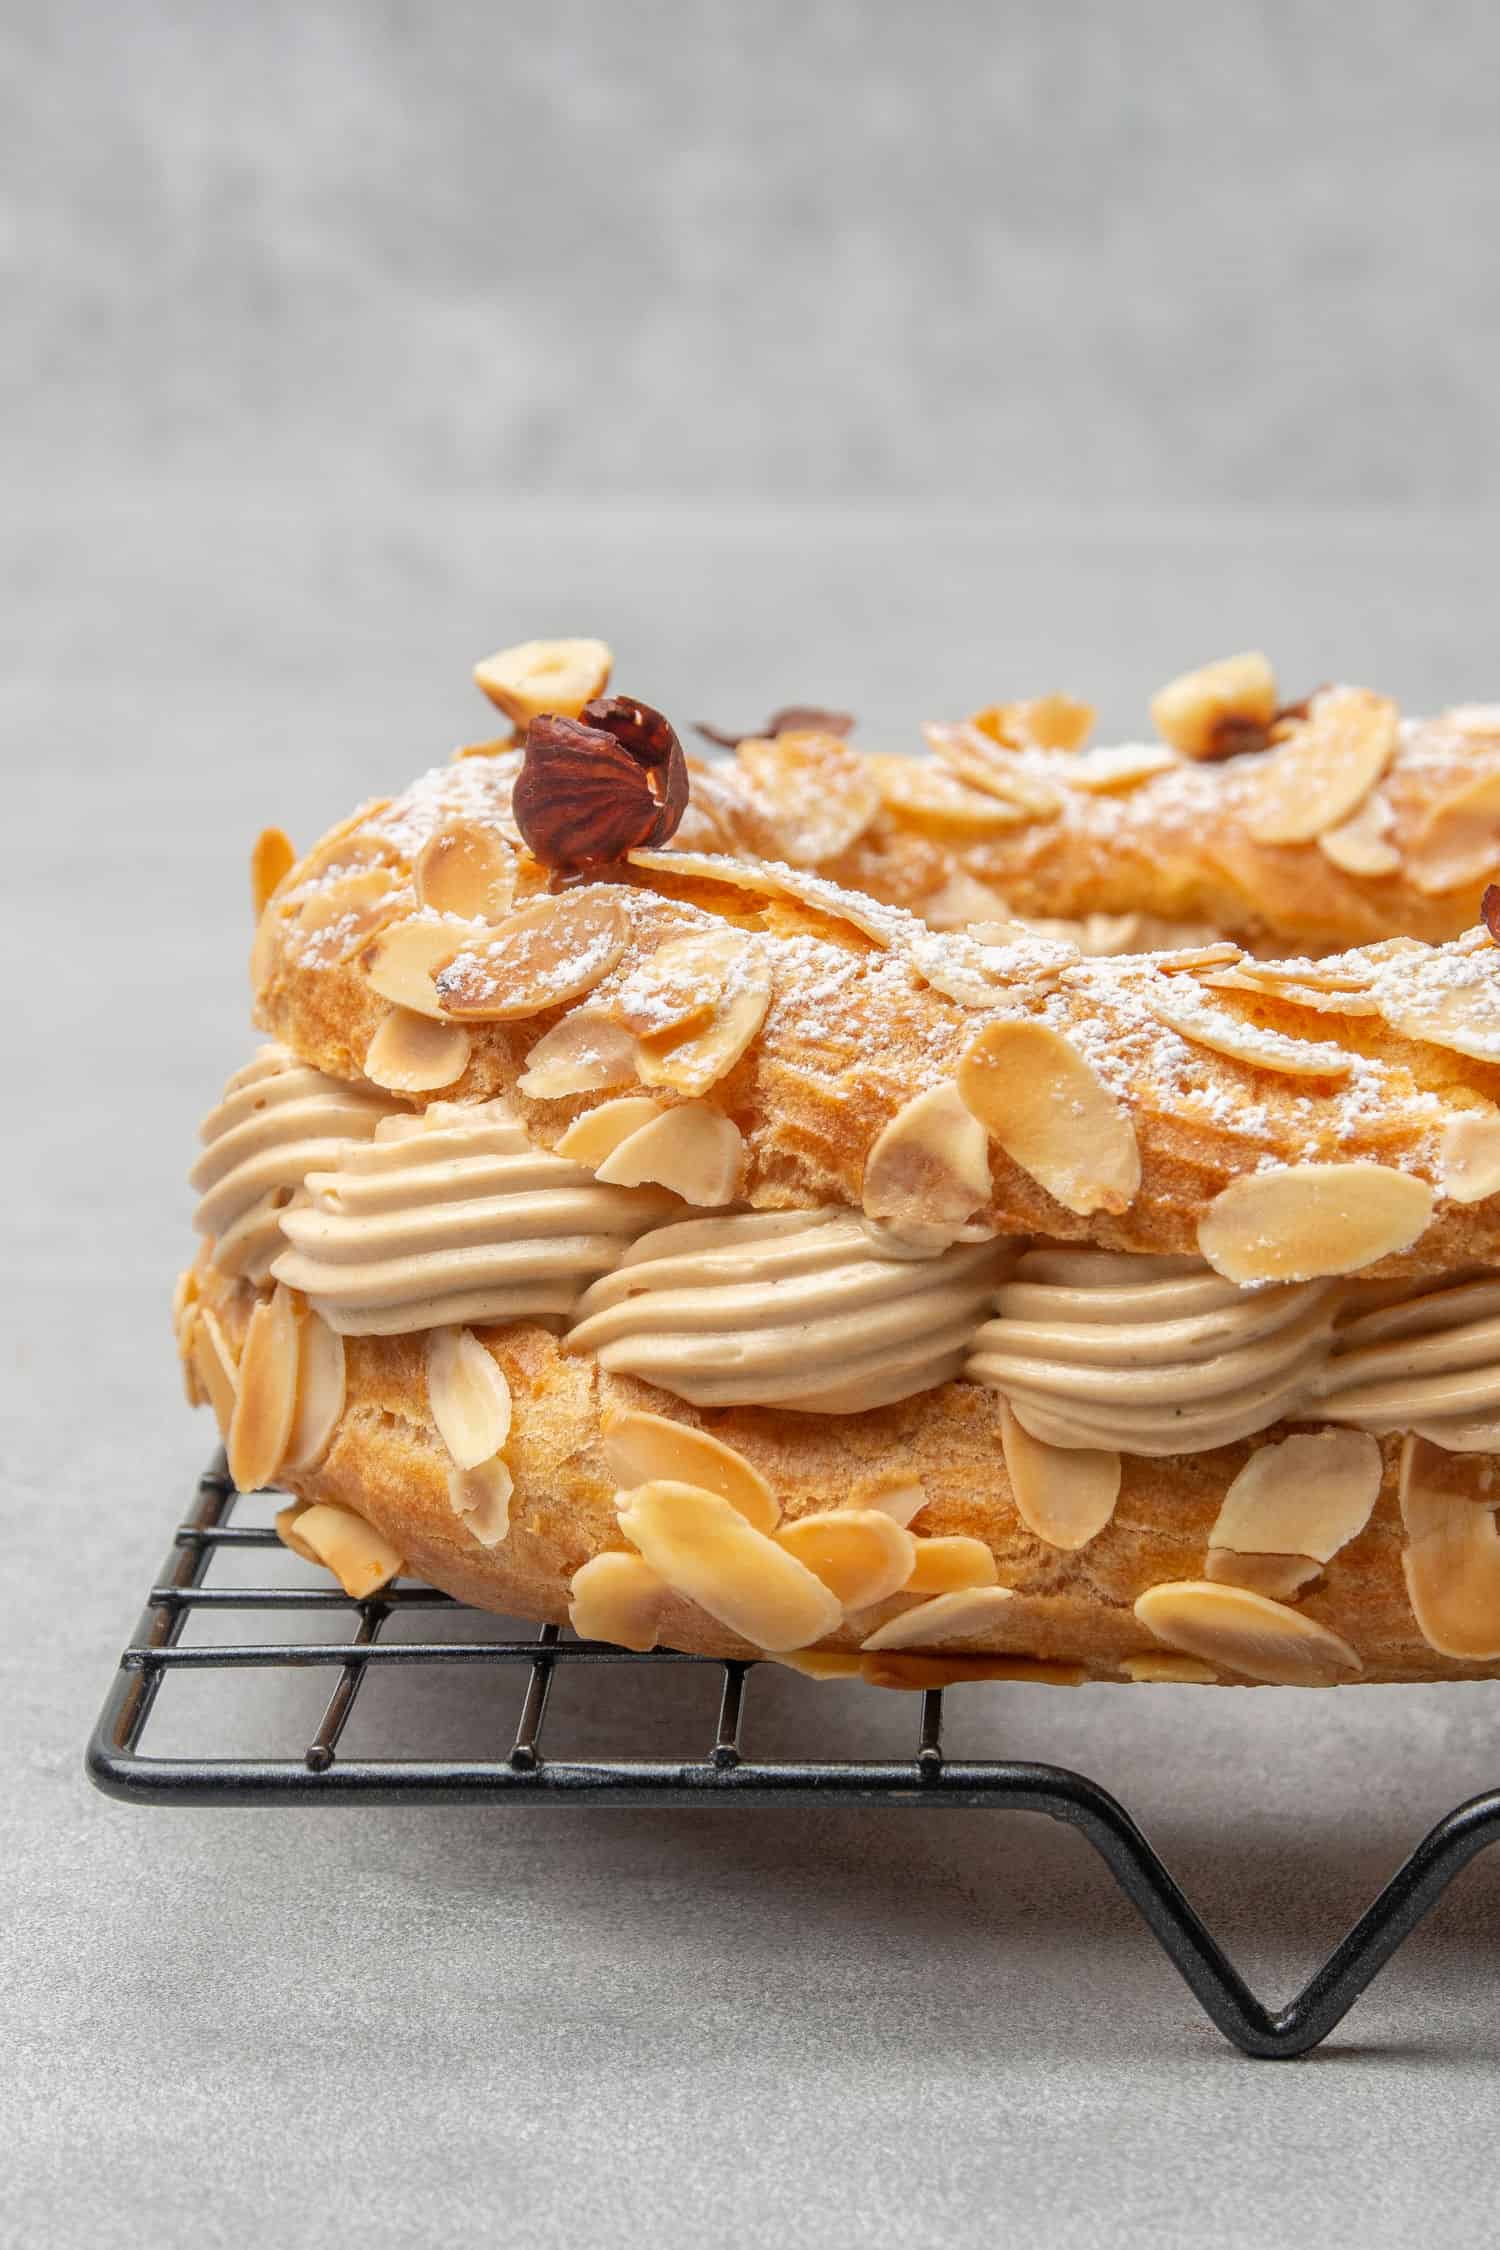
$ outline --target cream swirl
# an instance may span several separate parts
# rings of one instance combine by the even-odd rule
[[[201,1195],[194,1216],[195,1229],[213,1239],[212,1263],[224,1273],[262,1282],[283,1243],[279,1217],[300,1193],[309,1169],[338,1163],[350,1145],[369,1139],[394,1108],[390,1100],[342,1083],[300,1063],[288,1048],[271,1042],[228,1080],[221,1100],[199,1128],[205,1149],[190,1171],[189,1182]]]
[[[959,1375],[976,1321],[1005,1269],[1010,1246],[992,1241],[916,1256],[846,1209],[717,1216],[662,1226],[636,1243],[613,1272],[590,1287],[568,1339],[570,1348],[591,1353],[610,1372],[629,1373],[702,1407],[746,1404],[823,1413],[852,1413],[899,1400]]]
[[[289,1245],[271,1267],[275,1278],[302,1292],[333,1329],[348,1335],[401,1334],[456,1322],[489,1323],[570,1314],[587,1282],[616,1265],[622,1247],[679,1205],[664,1191],[603,1186],[586,1169],[533,1146],[518,1118],[501,1102],[472,1105],[435,1102],[425,1112],[388,1117],[367,1144],[346,1147],[336,1169],[307,1175],[307,1200],[283,1211],[281,1225]]]
[[[1309,1410],[1321,1419],[1355,1424],[1369,1430],[1411,1429],[1451,1452],[1500,1450],[1500,1277],[1467,1278],[1359,1312],[1358,1298],[1336,1335],[1334,1354],[1319,1377]]]
[[[1216,1275],[1199,1259],[1051,1248],[1028,1250],[996,1297],[997,1316],[978,1330],[965,1373],[1003,1393],[1026,1430],[1045,1442],[1064,1448],[1114,1448],[1157,1458],[1227,1443],[1268,1427],[1306,1399],[1331,1348],[1337,1289],[1325,1282],[1246,1290]]]

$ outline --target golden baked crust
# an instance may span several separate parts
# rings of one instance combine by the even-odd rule
[[[1166,1461],[1126,1457],[1113,1518],[1083,1549],[1065,1553],[1031,1533],[1018,1515],[1001,1440],[1001,1401],[974,1383],[950,1383],[896,1406],[847,1417],[802,1416],[751,1407],[704,1414],[643,1384],[607,1375],[537,1325],[517,1324],[480,1333],[509,1382],[516,1412],[506,1455],[514,1480],[509,1532],[490,1548],[469,1533],[448,1496],[449,1457],[430,1415],[421,1335],[348,1341],[346,1403],[328,1450],[315,1469],[285,1472],[277,1481],[303,1500],[349,1507],[391,1541],[411,1572],[477,1607],[565,1624],[574,1574],[597,1553],[626,1550],[600,1434],[607,1416],[640,1407],[719,1436],[761,1470],[791,1521],[828,1508],[865,1505],[897,1480],[920,1482],[926,1500],[912,1528],[925,1537],[975,1537],[994,1553],[999,1584],[1015,1591],[999,1625],[944,1652],[953,1678],[981,1653],[1076,1667],[1081,1677],[1120,1682],[1132,1660],[1158,1661],[1168,1653],[1135,1616],[1132,1604],[1153,1586],[1203,1579],[1213,1526],[1228,1488],[1253,1452],[1288,1435],[1280,1425],[1254,1440]],[[1296,1609],[1355,1650],[1364,1682],[1475,1678],[1495,1674],[1500,1662],[1466,1663],[1435,1653],[1417,1628],[1403,1574],[1404,1539],[1397,1492],[1400,1439],[1382,1441],[1382,1486],[1367,1524],[1296,1598]],[[716,1657],[763,1653],[692,1604],[672,1594],[660,1613],[663,1644]],[[240,1350],[255,1292],[201,1270],[202,1300],[217,1311],[234,1350]],[[818,1643],[821,1651],[851,1651],[910,1602],[901,1596],[862,1611]],[[1218,1679],[1243,1685],[1248,1676],[1215,1666]]]

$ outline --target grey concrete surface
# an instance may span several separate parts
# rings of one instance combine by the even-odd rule
[[[188,1236],[184,1172],[197,1116],[245,1047],[246,848],[271,819],[305,841],[362,793],[403,778],[484,723],[466,665],[500,641],[562,628],[606,633],[627,684],[679,714],[744,718],[785,697],[847,701],[893,743],[924,713],[1059,684],[1097,697],[1114,732],[1139,724],[1146,692],[1181,663],[1260,639],[1293,685],[1340,673],[1391,687],[1409,707],[1495,691],[1489,528],[1481,519],[1056,516],[503,507],[228,479],[13,492],[0,553],[7,880],[0,888],[8,1054],[0,1692],[0,2242],[45,2250],[108,2239],[178,2246],[930,2243],[1317,2250],[1492,2241],[1500,2019],[1500,1862],[1480,1861],[1317,2060],[1283,2067],[1242,2063],[1211,2032],[1081,1842],[1037,1820],[820,1810],[795,1815],[137,1810],[104,1801],[82,1781],[82,1743],[209,1437],[181,1404],[166,1323],[168,1283]],[[972,1689],[951,1696],[954,1750],[1051,1756],[1093,1772],[1130,1802],[1255,1982],[1279,1997],[1306,1975],[1417,1834],[1453,1800],[1497,1781],[1494,1689],[1245,1695]],[[492,1744],[508,1712],[392,1679],[356,1715],[365,1750]],[[157,1747],[262,1746],[306,1729],[315,1688],[246,1682],[224,1703],[188,1694]],[[890,1743],[906,1700],[834,1687],[815,1708],[827,1744]],[[608,1740],[703,1742],[708,1712],[681,1687],[609,1716]],[[802,1691],[771,1686],[751,1743],[785,1746]],[[563,1697],[550,1721],[556,1746],[602,1739],[599,1721]]]
[[[1136,505],[1464,502],[1500,489],[1493,377],[1500,326],[1494,103],[1500,17],[1480,0],[1214,0],[1113,8],[1098,0],[956,0],[921,8],[883,0],[548,0],[10,0],[0,14],[0,400],[10,441],[64,456],[88,484],[125,462],[258,479],[330,474],[491,494],[878,496]]]

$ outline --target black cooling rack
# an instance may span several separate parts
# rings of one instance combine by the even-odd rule
[[[214,1554],[230,1549],[281,1550],[273,1527],[233,1521],[237,1500],[221,1456],[203,1477],[112,1685],[86,1753],[89,1776],[111,1795],[142,1803],[405,1802],[787,1805],[811,1798],[908,1807],[1008,1810],[1046,1814],[1077,1829],[1094,1847],[1213,2022],[1243,2053],[1262,2058],[1294,2058],[1321,2043],[1463,1867],[1500,1836],[1500,1790],[1457,1806],[1430,1831],[1295,1999],[1271,2011],[1250,1990],[1130,1815],[1109,1792],[1079,1773],[1042,1763],[952,1760],[944,1754],[942,1692],[912,1695],[917,1732],[910,1757],[892,1760],[752,1759],[741,1750],[742,1723],[758,1667],[659,1651],[643,1655],[565,1637],[552,1625],[519,1639],[497,1637],[500,1625],[428,1588],[398,1586],[362,1603],[318,1586],[204,1584]],[[483,1759],[341,1756],[339,1746],[362,1688],[376,1669],[387,1666],[519,1668],[527,1678],[519,1719],[504,1755]],[[593,1679],[602,1698],[608,1667],[692,1666],[722,1675],[717,1724],[698,1759],[551,1759],[542,1749],[549,1690],[563,1667]],[[170,1757],[142,1751],[148,1721],[169,1680],[188,1672],[230,1673],[245,1668],[328,1668],[336,1678],[312,1737],[276,1757]],[[284,1616],[313,1610],[346,1612],[351,1630],[333,1643],[248,1638],[225,1646],[183,1642],[194,1613],[232,1611]],[[445,1611],[481,1625],[486,1637],[469,1640],[381,1638],[391,1619],[409,1611]],[[806,1682],[812,1709],[821,1688]]]

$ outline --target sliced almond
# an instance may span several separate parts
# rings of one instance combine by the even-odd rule
[[[453,1084],[464,1074],[470,1059],[471,1044],[468,1032],[459,1024],[437,1022],[398,1006],[381,1022],[371,1040],[364,1063],[365,1076],[383,1089],[404,1093],[431,1092]]]
[[[543,712],[576,719],[584,706],[605,692],[612,668],[612,653],[603,641],[592,639],[534,640],[499,651],[474,667],[474,679],[485,695],[519,727]]]
[[[1288,1076],[1313,1076],[1342,1081],[1350,1075],[1353,1060],[1333,1043],[1304,1040],[1238,1016],[1208,1000],[1191,979],[1161,978],[1144,987],[1142,995],[1151,1013],[1159,1022],[1194,1044],[1256,1068]]]
[[[1310,984],[1296,983],[1278,987],[1248,976],[1244,964],[1203,975],[1201,982],[1211,989],[1245,993],[1262,998],[1273,997],[1278,1003],[1341,1018],[1374,1017],[1381,1013],[1376,1002],[1367,992],[1321,989]]]
[[[191,1351],[193,1368],[213,1411],[222,1437],[227,1440],[235,1409],[238,1380],[236,1363],[216,1314],[205,1304],[199,1304],[193,1325]]]
[[[468,1468],[450,1468],[447,1481],[450,1506],[473,1537],[489,1550],[503,1543],[509,1532],[513,1481],[511,1470],[497,1454]]]
[[[675,850],[666,852],[638,848],[627,855],[633,867],[688,882],[717,884],[755,897],[760,903],[777,898],[792,900],[835,922],[844,923],[882,949],[903,949],[912,931],[922,928],[915,917],[843,887],[813,872],[716,854]]]
[[[471,926],[419,915],[385,925],[359,958],[367,982],[380,996],[401,1007],[435,1020],[444,1019],[434,982],[437,971],[459,951],[484,933]]]
[[[298,1382],[299,1339],[296,1306],[289,1290],[278,1284],[270,1297],[257,1302],[250,1316],[239,1363],[235,1405],[227,1440],[228,1468],[238,1490],[251,1492],[271,1483],[283,1462],[294,1419]]]
[[[865,1656],[861,1668],[865,1684],[886,1689],[925,1691],[974,1682],[997,1681],[1067,1687],[1082,1685],[1088,1675],[1084,1665],[1057,1660],[1016,1656],[927,1656],[892,1652]]]
[[[253,911],[258,920],[272,894],[296,862],[295,849],[289,837],[280,828],[268,827],[259,834],[251,854],[251,890]]]
[[[752,941],[744,931],[727,926],[668,940],[634,970],[612,998],[611,1013],[635,1036],[663,1047],[702,1030],[712,1019],[734,972],[752,955]]]
[[[346,1359],[344,1339],[313,1311],[302,1315],[299,1334],[298,1375],[295,1410],[283,1462],[287,1469],[305,1469],[316,1465],[328,1449],[344,1409],[346,1393]]]
[[[1291,1601],[1321,1573],[1321,1565],[1313,1558],[1294,1554],[1274,1553],[1241,1554],[1231,1549],[1209,1546],[1205,1575],[1210,1582],[1234,1585],[1279,1601]]]
[[[1165,742],[1196,760],[1217,758],[1236,748],[1254,747],[1269,729],[1278,705],[1277,683],[1268,658],[1254,650],[1218,661],[1172,679],[1150,701],[1151,718]]]
[[[1341,825],[1321,833],[1317,840],[1320,851],[1337,867],[1356,877],[1379,878],[1395,872],[1401,865],[1401,854],[1388,839],[1395,820],[1389,804],[1378,789],[1374,789]]]
[[[909,1478],[898,1470],[859,1480],[850,1493],[851,1502],[858,1506],[879,1508],[905,1529],[927,1504],[928,1495],[920,1480]]]
[[[1242,1176],[1221,1192],[1210,1205],[1196,1230],[1199,1250],[1216,1272],[1237,1283],[1296,1281],[1355,1272],[1409,1247],[1424,1230],[1432,1213],[1432,1189],[1414,1176],[1367,1162],[1344,1164],[1303,1164]]]
[[[316,1503],[298,1511],[283,1538],[295,1551],[331,1570],[350,1599],[365,1600],[401,1574],[406,1564],[397,1549],[360,1516],[340,1504]],[[277,1527],[280,1533],[282,1520],[278,1516]]]
[[[933,929],[944,931],[968,929],[972,924],[1008,920],[1008,907],[1002,895],[959,868],[948,876],[944,883],[924,901],[921,910],[923,918]]]
[[[509,1436],[512,1410],[510,1389],[503,1370],[477,1337],[468,1328],[444,1327],[431,1330],[426,1346],[426,1386],[430,1411],[439,1434],[453,1462],[461,1469],[473,1469],[499,1452]]]
[[[739,743],[736,762],[751,786],[756,811],[769,820],[775,831],[778,856],[794,866],[814,867],[839,857],[856,842],[880,809],[880,794],[862,755],[837,736],[811,730],[791,730],[773,739],[753,738]]]
[[[275,1514],[274,1527],[280,1542],[302,1560],[315,1564],[320,1560],[312,1549],[301,1540],[296,1531],[297,1522],[312,1503],[300,1500],[295,1500]]]
[[[743,1162],[743,1140],[734,1122],[704,1102],[691,1102],[672,1108],[632,1133],[596,1169],[597,1180],[628,1187],[659,1183],[697,1207],[714,1207],[729,1203],[737,1193]]]
[[[772,1661],[815,1681],[862,1676],[863,1660],[857,1651],[809,1650],[779,1652]]]
[[[1500,1062],[1500,953],[1486,940],[1482,951],[1466,952],[1451,947],[1426,950],[1422,957],[1398,958],[1380,977],[1374,990],[1379,1012],[1392,1029],[1408,1037],[1484,1062]]]
[[[1092,1066],[1062,1034],[1035,1020],[1007,1020],[990,1025],[969,1047],[958,1069],[958,1089],[966,1104],[1010,1158],[1068,1210],[1079,1215],[1126,1211],[1140,1187],[1140,1161],[1133,1122]]]
[[[720,1495],[760,1531],[773,1532],[781,1517],[780,1505],[766,1480],[745,1457],[707,1432],[650,1412],[634,1410],[612,1416],[603,1427],[603,1448],[606,1461],[619,1486],[627,1490],[651,1481],[685,1483]]]
[[[661,1104],[650,1096],[633,1095],[610,1100],[576,1118],[555,1145],[556,1155],[596,1171],[625,1140],[665,1113]]]
[[[912,1569],[901,1590],[906,1593],[926,1595],[961,1591],[997,1583],[997,1566],[992,1550],[981,1540],[964,1534],[916,1538]]]
[[[1221,1668],[1262,1683],[1298,1686],[1331,1685],[1362,1672],[1362,1659],[1346,1641],[1305,1614],[1247,1589],[1202,1581],[1185,1581],[1155,1586],[1141,1595],[1133,1607],[1138,1621],[1164,1643]]]
[[[637,1076],[637,1045],[630,1032],[599,1011],[585,1009],[574,1012],[552,1028],[530,1050],[525,1071],[517,1081],[519,1092],[532,1099],[556,1099],[631,1083]]]
[[[1062,776],[1066,786],[1095,794],[1117,794],[1127,792],[1164,772],[1175,770],[1181,762],[1172,749],[1163,744],[1103,745],[1079,752],[1069,760]]]
[[[1461,782],[1434,805],[1412,836],[1404,857],[1407,874],[1417,891],[1434,897],[1492,876],[1500,859],[1500,772],[1492,770]]]
[[[1001,1629],[1006,1606],[1014,1598],[1011,1590],[991,1585],[938,1594],[883,1624],[860,1644],[864,1651],[935,1647],[972,1638]]]
[[[1462,1112],[1444,1125],[1439,1142],[1438,1168],[1443,1193],[1452,1201],[1463,1205],[1483,1201],[1500,1191],[1500,1109],[1488,1104],[1484,1108]]]
[[[718,1494],[684,1483],[656,1479],[629,1492],[620,1511],[621,1528],[651,1566],[672,1588],[754,1646],[774,1652],[802,1648],[819,1640],[839,1626],[843,1612],[839,1601],[803,1563],[749,1523],[731,1503]]]
[[[660,1050],[648,1040],[642,1040],[636,1068],[642,1083],[667,1086],[691,1098],[703,1094],[739,1064],[761,1028],[771,1002],[772,984],[768,971],[747,972],[725,996],[705,1027],[697,1034]]]
[[[176,1334],[186,1403],[193,1409],[209,1402],[209,1394],[201,1378],[197,1361],[197,1335],[199,1312],[197,1305],[187,1305]]]
[[[455,819],[438,828],[425,842],[413,866],[413,883],[419,903],[430,912],[465,920],[498,921],[511,911],[515,890],[517,861],[515,851],[497,830],[469,820]]]
[[[1365,1528],[1380,1492],[1383,1472],[1380,1444],[1374,1437],[1357,1430],[1330,1429],[1311,1433],[1299,1433],[1258,1448],[1230,1484],[1210,1533],[1210,1545],[1246,1555],[1306,1556],[1323,1565]]]
[[[918,831],[942,838],[999,834],[1025,823],[1030,816],[1020,803],[968,787],[941,768],[891,753],[867,753],[865,758],[884,806]]]
[[[329,878],[310,893],[296,914],[296,930],[301,951],[320,961],[343,961],[353,956],[398,909],[403,894],[395,874],[386,864],[356,868]]]
[[[839,1508],[806,1516],[783,1526],[775,1535],[779,1545],[805,1565],[832,1592],[846,1609],[860,1609],[884,1600],[904,1586],[912,1571],[915,1544],[910,1533],[898,1526],[888,1514],[878,1509]]]
[[[629,940],[629,924],[617,893],[609,888],[593,886],[543,897],[511,914],[487,939],[458,954],[438,980],[439,996],[445,1013],[461,1020],[518,1020],[562,1004],[592,989],[617,964]]]
[[[1374,971],[1349,956],[1344,962],[1301,961],[1263,961],[1249,955],[1242,955],[1237,964],[1237,974],[1248,982],[1264,986],[1278,995],[1308,987],[1328,993],[1356,994],[1368,991],[1374,982]]]
[[[987,707],[973,714],[966,724],[998,743],[1015,748],[1032,747],[1075,751],[1083,746],[1095,720],[1094,707],[1062,694],[1054,694]]]
[[[1026,819],[1054,818],[1062,807],[1060,791],[1030,768],[1021,757],[968,726],[952,727],[935,725],[924,728],[925,737],[936,758],[960,783],[1013,809]]]
[[[1399,745],[1399,721],[1395,703],[1362,689],[1330,689],[1314,698],[1307,717],[1256,773],[1247,802],[1246,825],[1253,841],[1268,845],[1308,843],[1347,822],[1384,774]]]
[[[1404,1442],[1400,1475],[1400,1507],[1408,1541],[1403,1557],[1403,1569],[1413,1614],[1424,1639],[1436,1652],[1465,1662],[1491,1662],[1500,1657],[1500,1534],[1494,1510],[1500,1495],[1491,1465],[1481,1457],[1449,1453],[1422,1436],[1409,1435]]]
[[[894,1223],[958,1229],[989,1202],[990,1181],[987,1131],[966,1105],[956,1086],[948,1083],[913,1097],[889,1120],[872,1145],[862,1180],[862,1208],[868,1217]]]
[[[570,1622],[579,1639],[606,1642],[641,1653],[657,1646],[660,1614],[670,1592],[664,1580],[639,1555],[613,1551],[595,1556],[576,1572],[571,1583]]]
[[[1167,1652],[1136,1655],[1122,1660],[1121,1670],[1133,1682],[1157,1684],[1218,1684],[1218,1675],[1212,1666],[1195,1658]]]
[[[1112,1519],[1120,1488],[1121,1464],[1119,1452],[1105,1449],[1061,1449],[1037,1439],[1020,1424],[1008,1403],[1001,1402],[1001,1433],[1006,1467],[1017,1512],[1033,1535],[1059,1550],[1077,1551],[1098,1535]]]

